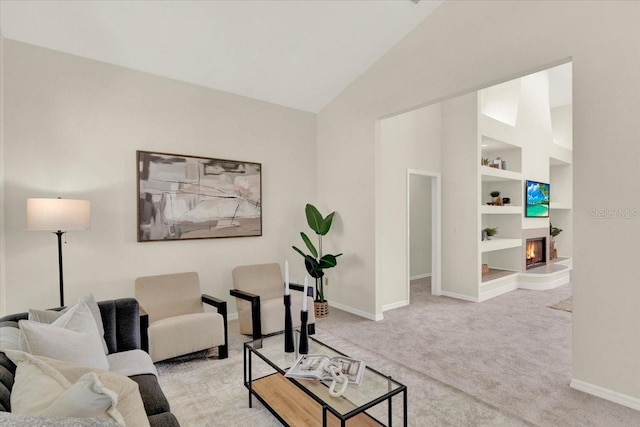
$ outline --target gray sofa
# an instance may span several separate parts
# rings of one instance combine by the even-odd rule
[[[98,302],[105,332],[104,337],[110,354],[129,350],[140,349],[144,339],[141,335],[141,322],[144,326],[148,323],[145,315],[140,315],[138,302],[132,298],[125,298]],[[148,419],[152,427],[179,427],[178,421],[170,411],[169,404],[159,385],[157,378],[152,374],[130,376],[138,385]],[[0,412],[11,412],[10,397],[14,379],[16,367],[3,352],[0,352]],[[0,326],[17,326],[17,322],[28,317],[28,313],[18,313],[0,318]]]

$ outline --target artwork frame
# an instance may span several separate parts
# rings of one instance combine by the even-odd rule
[[[525,185],[525,192],[524,196],[525,200],[525,218],[549,218],[550,194],[550,184],[532,180],[526,180]]]
[[[240,237],[253,237],[262,236],[262,163],[232,160],[170,153],[136,150],[137,180],[137,241],[142,242]]]

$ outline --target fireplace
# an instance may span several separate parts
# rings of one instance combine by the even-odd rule
[[[526,239],[525,256],[525,264],[527,270],[533,268],[545,265],[546,263],[546,239],[547,238],[543,237],[536,238]]]

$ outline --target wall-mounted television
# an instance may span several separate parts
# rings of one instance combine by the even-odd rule
[[[526,180],[525,196],[526,200],[525,217],[549,217],[550,184],[538,182],[536,181]]]

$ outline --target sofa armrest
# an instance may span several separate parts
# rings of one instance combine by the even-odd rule
[[[252,293],[235,289],[230,290],[230,295],[251,302],[251,313],[252,325],[253,339],[257,339],[262,338],[261,327],[261,317],[260,300],[260,296]]]
[[[98,304],[100,310],[105,332],[104,338],[110,353],[126,351],[141,348],[141,337],[144,332],[141,329],[138,301],[133,298],[120,298],[122,299],[100,301]]]
[[[212,306],[216,308],[218,312],[223,318],[224,336],[224,342],[226,343],[218,348],[218,356],[220,359],[224,359],[228,357],[228,335],[227,302],[221,299],[212,296],[207,294],[201,294],[202,302]]]
[[[140,329],[140,333],[141,349],[147,353],[149,352],[148,332],[149,322],[149,317],[147,312],[141,307],[139,307]]]

